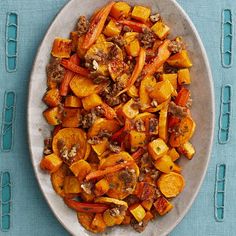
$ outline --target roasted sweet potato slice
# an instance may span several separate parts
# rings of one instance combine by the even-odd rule
[[[62,129],[54,136],[52,146],[53,150],[55,154],[60,155],[60,152],[58,142],[60,142],[64,143],[68,150],[71,150],[72,146],[76,145],[80,146],[79,147],[76,157],[75,155],[75,160],[79,160],[84,158],[86,152],[87,146],[86,133],[80,129],[78,128],[65,128],[63,129]]]

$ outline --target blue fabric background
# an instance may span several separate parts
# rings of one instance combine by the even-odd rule
[[[4,94],[6,89],[15,91],[17,96],[14,141],[14,146],[12,151],[8,153],[0,153],[0,171],[9,170],[12,175],[12,213],[11,217],[12,221],[10,230],[7,232],[0,232],[0,235],[14,236],[23,235],[43,236],[60,235],[69,235],[67,233],[53,215],[42,196],[35,178],[31,164],[27,145],[26,122],[26,114],[27,98],[29,77],[33,61],[38,47],[49,25],[58,11],[67,1],[63,0],[0,0],[0,7],[0,109],[2,110]],[[170,235],[175,236],[186,235],[203,236],[208,235],[217,236],[222,235],[226,236],[234,235],[236,215],[236,205],[235,198],[236,194],[235,175],[236,163],[234,153],[236,142],[236,133],[233,132],[236,127],[234,108],[234,104],[232,104],[233,108],[231,123],[230,142],[224,145],[218,144],[218,135],[221,86],[224,84],[231,84],[234,90],[236,87],[236,68],[234,60],[232,68],[226,69],[221,66],[221,53],[220,49],[221,41],[221,13],[224,8],[231,8],[234,18],[236,11],[236,4],[234,0],[207,0],[177,0],[186,11],[196,26],[206,48],[212,69],[213,74],[216,98],[216,116],[215,139],[212,156],[205,180],[198,196],[191,209],[180,224],[178,225]],[[6,13],[12,11],[17,12],[19,16],[19,34],[18,51],[19,55],[18,60],[17,71],[13,73],[7,73],[5,67],[5,33]],[[216,222],[214,215],[214,202],[215,172],[217,163],[225,163],[227,167],[226,176],[225,215],[224,222]],[[235,51],[236,42],[233,34],[233,46]],[[235,101],[235,94],[233,93],[232,101]],[[0,122],[2,119],[0,112]]]

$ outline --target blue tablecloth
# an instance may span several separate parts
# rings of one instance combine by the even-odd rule
[[[69,235],[67,233],[53,215],[42,196],[35,178],[30,160],[27,143],[26,124],[26,111],[29,76],[36,52],[40,42],[49,25],[59,10],[67,1],[63,0],[0,0],[0,109],[4,112],[0,113],[1,131],[1,148],[0,157],[1,191],[5,190],[5,195],[1,197],[0,230],[0,235],[11,235],[15,236],[22,235],[41,235],[45,236],[58,235]],[[206,235],[234,235],[236,228],[235,224],[236,216],[236,203],[235,198],[236,194],[235,175],[236,163],[234,153],[236,142],[236,134],[234,130],[236,126],[236,113],[228,111],[230,105],[235,99],[234,91],[236,87],[236,67],[234,59],[230,53],[234,50],[236,45],[234,32],[230,32],[233,28],[235,22],[236,4],[234,0],[217,0],[213,1],[197,0],[178,0],[180,4],[186,11],[196,26],[206,48],[212,69],[214,82],[216,105],[216,120],[214,146],[210,163],[205,180],[198,196],[191,209],[182,221],[170,235],[174,236],[187,235],[201,236]],[[221,223],[215,220],[216,201],[215,203],[216,173],[217,164],[226,164],[219,168],[226,168],[225,179],[218,184],[218,209],[220,215],[224,209],[224,218]],[[230,99],[221,105],[221,91],[223,85],[230,85],[224,88]],[[222,131],[223,141],[228,138],[224,136],[229,131],[229,142],[220,145],[218,135]],[[222,27],[225,34],[223,50],[230,50],[226,54],[222,53]],[[222,14],[223,9],[230,9],[225,11],[225,21],[222,26]],[[222,66],[222,56],[229,69]],[[224,182],[226,187],[225,192],[221,189]],[[8,44],[13,44],[10,50],[8,52]],[[223,117],[219,112],[224,112]],[[9,32],[8,27],[12,28]],[[232,12],[232,20],[230,14]]]

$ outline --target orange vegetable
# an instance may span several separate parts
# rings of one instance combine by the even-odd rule
[[[149,211],[147,212],[146,213],[144,219],[143,217],[143,222],[148,222],[154,218],[153,214]]]
[[[92,94],[82,99],[82,102],[84,109],[88,111],[102,104],[103,103],[102,100],[99,95],[98,95],[94,93],[95,94]]]
[[[153,75],[167,60],[170,56],[171,54],[169,50],[168,49],[168,45],[169,47],[170,39],[169,41],[168,39],[164,41],[163,44],[159,47],[157,56],[156,56],[152,62],[152,63],[146,65],[143,70],[143,74],[146,75]]]
[[[150,211],[152,207],[153,203],[153,199],[148,199],[143,201],[142,201],[141,205],[143,206],[145,210]]]
[[[181,52],[175,54],[170,57],[169,58],[167,61],[168,64],[174,67],[183,68],[188,68],[192,66],[192,63],[190,59],[186,50],[182,50]]]
[[[161,139],[159,138],[154,140],[148,144],[148,151],[151,156],[154,160],[156,160],[165,154],[166,154],[169,148],[168,147],[164,141]]]
[[[87,174],[90,173],[91,169],[91,165],[86,161],[84,160],[80,160],[76,162],[75,162],[69,167],[70,169],[73,173],[78,179],[80,182],[83,181]]]
[[[165,141],[166,143],[168,139],[168,106],[169,105],[165,106],[160,110],[159,120],[159,124],[158,129],[159,137]]]
[[[186,157],[191,160],[193,157],[195,153],[195,150],[193,146],[190,142],[187,142],[182,145],[178,147],[178,151]]]
[[[143,205],[137,204],[131,206],[130,205],[129,210],[137,221],[140,222],[144,219],[146,213],[143,207],[141,206]]]
[[[91,228],[93,229],[93,232],[100,233],[105,231],[106,227],[106,225],[103,219],[103,217],[101,213],[96,213],[96,214],[91,224]]]
[[[136,151],[131,155],[134,160],[136,160],[140,158],[145,152],[146,151],[142,148],[138,148],[137,151]]]
[[[111,120],[115,118],[116,117],[116,113],[113,108],[112,108],[104,102],[102,102],[101,106],[103,109],[105,113],[104,114],[105,117],[109,120]]]
[[[108,174],[113,173],[129,166],[134,164],[134,162],[133,161],[129,161],[125,163],[121,163],[111,167],[108,167],[104,170],[100,170],[92,172],[86,176],[86,180],[88,181],[92,179],[103,177],[103,176]]]
[[[66,176],[64,182],[64,190],[66,194],[77,194],[81,192],[82,191],[81,186],[81,184],[75,176]]]
[[[57,125],[61,124],[62,114],[60,111],[59,107],[52,107],[54,108],[49,108],[43,112],[43,115],[46,120],[47,120],[48,124],[53,125]]]
[[[146,22],[148,19],[151,13],[151,12],[150,8],[144,7],[145,6],[140,6],[136,5],[136,7],[135,5],[132,11],[131,16],[131,17],[137,20],[142,22]]]
[[[70,61],[71,60],[62,59],[61,61],[61,65],[67,69],[75,73],[80,75],[88,77],[87,76],[89,75],[89,71],[85,68],[79,66]]]
[[[80,98],[76,97],[77,96],[69,95],[71,96],[66,96],[65,101],[65,107],[78,108],[82,107],[82,104]]]
[[[130,89],[137,79],[141,72],[143,68],[145,63],[146,53],[144,49],[142,48],[141,47],[138,58],[136,59],[137,61],[131,76],[128,81],[126,89],[123,90],[116,95],[117,96],[118,96],[123,93]]]
[[[54,42],[53,43],[52,51],[51,52],[52,56],[60,58],[69,58],[72,50],[72,41],[68,39],[59,38],[55,38]]]
[[[191,83],[191,79],[189,69],[187,68],[183,69],[178,70],[178,84],[181,85],[185,84],[187,85]]]
[[[125,20],[125,19],[123,20],[118,20],[118,23],[125,25],[129,27],[136,32],[143,32],[143,29],[146,28],[148,29],[147,25],[145,25],[145,24],[130,20]]]
[[[108,207],[108,206],[104,204],[94,203],[88,203],[80,202],[73,200],[65,198],[64,197],[64,201],[66,205],[72,209],[73,209],[78,212],[95,213],[101,213],[105,211]]]
[[[170,173],[161,175],[157,182],[157,185],[159,189],[164,196],[168,198],[175,197],[182,191],[185,185],[185,181],[182,175],[179,174],[174,172],[170,172]]]
[[[175,148],[171,148],[167,153],[167,156],[168,154],[171,158],[173,162],[174,161],[178,160],[180,156],[178,152],[177,152]]]
[[[60,104],[61,98],[59,92],[60,91],[56,88],[54,88],[49,90],[45,93],[45,94],[43,98],[43,100],[48,106],[53,107],[58,106]]]
[[[106,194],[104,193],[108,192],[109,188],[109,184],[107,180],[106,179],[102,179],[95,184],[95,188],[94,192],[96,196],[100,196]]]
[[[151,28],[158,37],[158,38],[162,40],[166,38],[169,33],[170,29],[170,28],[161,21],[159,21],[155,23],[152,27],[153,28]]]
[[[120,34],[121,30],[121,28],[117,22],[115,20],[111,19],[105,28],[103,32],[106,36],[111,37],[115,36]]]
[[[62,123],[62,127],[75,128],[79,126],[81,119],[81,114],[79,109],[73,108],[64,108],[63,113]]]
[[[129,13],[131,9],[131,7],[125,2],[116,2],[112,7],[111,12],[110,10],[110,15],[116,19],[125,18],[123,17],[128,17]]]
[[[185,107],[190,97],[190,91],[187,89],[183,87],[179,92],[175,100],[176,105],[182,106]]]
[[[115,3],[113,2],[111,2],[103,8],[95,15],[90,24],[90,26],[88,32],[86,33],[82,47],[82,48],[87,49],[93,44],[101,33],[102,31],[107,18],[111,10],[111,9]]]
[[[69,84],[71,80],[74,76],[74,72],[73,72],[70,70],[66,70],[65,74],[60,86],[60,95],[62,96],[66,96],[68,93],[69,88]],[[73,54],[70,58],[69,61],[77,65],[79,64],[79,56],[78,58],[77,54]]]
[[[160,215],[162,216],[167,213],[174,208],[173,207],[173,206],[165,197],[161,196],[159,197],[158,197],[154,204],[155,209],[156,209],[159,214]]]
[[[179,133],[174,133],[176,132],[171,133],[170,137],[169,142],[172,148],[173,147],[178,147],[182,145],[191,139],[191,138],[194,133],[196,125],[194,121],[193,121],[191,117],[187,116],[188,117],[183,118],[180,123],[178,129],[179,129]]]
[[[70,38],[72,42],[72,50],[74,53],[77,49],[78,40],[79,36],[78,38],[78,32],[76,31],[72,31],[70,34]]]
[[[43,158],[40,163],[40,165],[41,169],[49,171],[52,173],[58,170],[62,164],[63,163],[60,157],[59,157],[53,153],[53,154],[48,155]]]

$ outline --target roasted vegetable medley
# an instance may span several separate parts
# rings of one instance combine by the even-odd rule
[[[62,197],[66,205],[76,211],[81,225],[88,230],[97,233],[105,231],[107,227],[118,225],[132,225],[135,230],[139,232],[143,231],[150,220],[154,220],[158,215],[163,216],[173,208],[171,199],[177,196],[183,189],[186,181],[181,173],[182,169],[177,163],[181,155],[191,160],[195,152],[193,145],[189,142],[195,130],[195,123],[191,115],[190,109],[192,101],[190,91],[188,87],[191,82],[189,69],[192,65],[185,44],[180,36],[170,39],[168,37],[170,29],[158,13],[145,6],[131,6],[125,2],[111,2],[94,13],[89,20],[84,16],[79,17],[75,30],[71,32],[69,39],[59,38],[54,39],[51,53],[52,57],[47,67],[47,91],[42,99],[48,107],[43,113],[47,122],[54,127],[51,137],[45,140],[44,156],[40,164],[41,168],[50,172],[53,187],[58,195]]]

